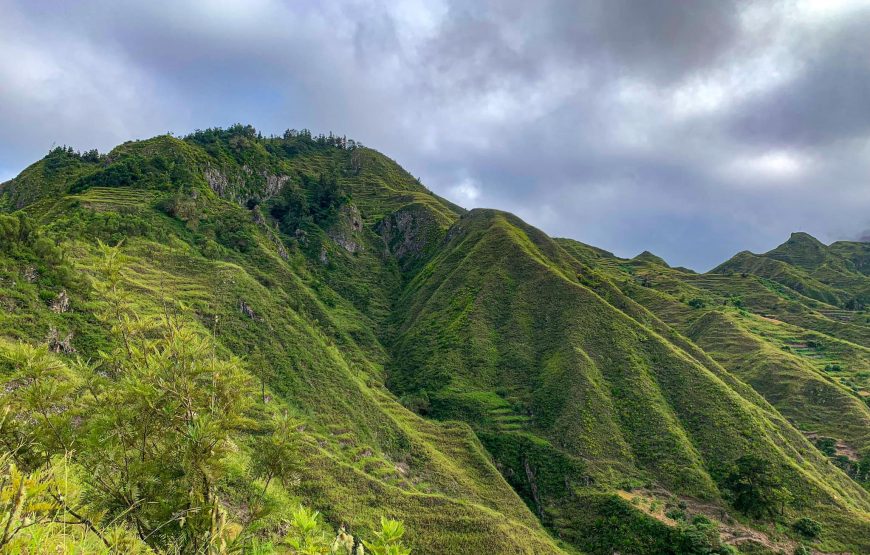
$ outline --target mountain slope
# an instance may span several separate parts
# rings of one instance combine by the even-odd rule
[[[100,315],[110,310],[102,240],[125,258],[118,283],[135,318],[173,322],[211,340],[220,357],[240,357],[245,375],[257,385],[251,425],[234,433],[216,483],[230,527],[246,528],[249,489],[264,486],[273,510],[249,541],[266,541],[299,500],[321,511],[333,528],[345,523],[354,534],[371,538],[381,514],[404,520],[414,553],[692,553],[717,551],[722,540],[750,549],[793,548],[800,537],[790,526],[799,517],[813,517],[825,530],[816,548],[861,552],[870,549],[870,494],[859,485],[858,456],[867,453],[868,406],[861,399],[870,355],[866,322],[844,306],[861,295],[862,244],[816,245],[803,236],[796,246],[733,260],[709,275],[673,269],[648,251],[630,261],[569,239],[554,240],[510,214],[491,210],[466,211],[432,194],[391,159],[342,138],[295,132],[267,139],[248,126],[199,131],[183,139],[165,136],[123,144],[107,155],[57,149],[0,188],[9,211],[0,229],[15,239],[0,246],[0,334],[7,345],[49,343],[58,362],[76,368],[76,356],[95,361],[125,348],[112,323]],[[270,413],[298,417],[298,482],[272,486],[256,474],[257,443]],[[736,508],[732,479],[747,454],[761,460],[788,495],[769,513],[743,516]],[[831,437],[856,460],[836,465],[815,445],[821,437]],[[153,548],[164,548],[184,531],[170,526]],[[134,508],[114,507],[104,517],[124,519]]]
[[[845,241],[828,247],[807,233],[793,233],[785,243],[762,255],[743,252],[714,269],[711,273],[748,273],[764,277],[782,284],[797,292],[836,307],[859,311],[870,302],[870,280],[849,257],[857,254],[856,260],[860,265],[865,263],[861,255],[862,248],[851,248]]]
[[[296,493],[335,522],[349,522],[358,532],[370,529],[383,511],[406,522],[411,543],[419,553],[445,553],[470,548],[500,552],[518,549],[531,553],[561,552],[502,478],[467,427],[426,422],[401,407],[382,385],[382,368],[386,354],[372,331],[373,321],[318,278],[320,252],[307,259],[301,250],[329,241],[329,258],[350,257],[319,226],[307,224],[308,241],[278,241],[277,230],[247,209],[221,199],[206,183],[208,170],[197,176],[140,172],[148,186],[103,187],[115,167],[160,166],[167,159],[188,170],[216,164],[203,152],[177,139],[161,138],[123,146],[109,155],[109,165],[87,175],[100,186],[73,182],[69,195],[38,200],[27,207],[27,216],[40,223],[44,234],[62,246],[64,262],[54,266],[33,254],[34,283],[20,277],[29,270],[21,251],[6,259],[2,299],[10,308],[2,317],[2,328],[19,340],[40,344],[52,328],[73,334],[70,343],[80,356],[93,357],[113,343],[111,336],[92,316],[101,302],[89,280],[57,281],[53,274],[63,269],[64,275],[89,274],[98,281],[99,256],[93,241],[124,242],[121,251],[128,259],[122,275],[140,317],[157,316],[169,310],[175,318],[216,337],[220,350],[247,358],[249,370],[279,403],[305,419],[310,442],[301,454],[305,470]],[[71,309],[61,314],[53,312],[44,300],[65,292]],[[407,193],[407,202],[427,202],[430,196],[415,187]],[[299,161],[314,165],[320,156]],[[407,185],[393,182],[394,191]]]

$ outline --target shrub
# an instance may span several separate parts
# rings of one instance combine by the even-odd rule
[[[374,555],[411,555],[411,550],[403,545],[401,539],[404,534],[404,526],[402,522],[381,517],[381,530],[374,532],[374,541],[363,541],[362,544],[342,527],[334,538],[326,532],[319,512],[310,510],[300,505],[293,513],[289,523],[291,530],[282,543],[290,548],[292,553],[296,555],[363,555],[367,553]]]
[[[819,537],[822,532],[822,525],[818,522],[808,517],[802,517],[794,522],[793,529],[807,539],[814,539]]]
[[[815,443],[818,449],[825,455],[830,457],[836,455],[836,439],[826,437],[822,437],[817,439]]]
[[[667,510],[666,515],[667,517],[677,521],[685,520],[686,515],[685,511],[675,508]]]
[[[410,555],[411,551],[402,544],[401,539],[404,534],[404,526],[402,522],[381,517],[381,530],[374,533],[375,538],[372,542],[366,541],[363,542],[367,550],[373,555]]]
[[[400,402],[408,409],[420,415],[425,415],[429,414],[431,407],[429,396],[425,390],[423,390],[418,393],[404,395],[400,398]]]

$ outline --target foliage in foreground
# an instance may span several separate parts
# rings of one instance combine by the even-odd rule
[[[334,540],[327,535],[317,513],[300,506],[287,521],[292,532],[284,536],[279,527],[263,528],[262,523],[270,513],[268,498],[273,482],[285,492],[295,480],[299,441],[298,422],[281,412],[267,415],[240,360],[218,356],[216,347],[208,337],[166,315],[149,317],[137,314],[121,281],[124,259],[117,248],[102,246],[103,258],[94,286],[106,303],[99,319],[118,340],[94,362],[76,359],[69,365],[45,348],[22,343],[0,344],[0,380],[4,410],[0,424],[0,552],[26,552],[34,542],[91,551],[193,553],[226,553],[256,546],[262,553],[269,542],[300,554],[330,553],[360,555],[365,552],[360,542],[342,530]],[[232,457],[248,441],[252,446],[249,482],[253,485],[246,518],[230,523],[220,489]],[[408,555],[401,543],[403,524],[383,518],[381,530],[365,546],[376,555]]]

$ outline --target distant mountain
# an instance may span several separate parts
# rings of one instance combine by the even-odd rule
[[[11,409],[0,436],[20,468],[34,475],[66,459],[81,511],[91,515],[79,541],[160,550],[285,552],[303,536],[299,502],[321,512],[324,527],[374,542],[383,516],[404,521],[404,543],[416,553],[791,553],[800,542],[824,552],[870,553],[870,318],[867,314],[870,244],[841,242],[828,246],[801,232],[767,254],[741,253],[705,275],[674,267],[647,251],[630,260],[570,239],[553,239],[505,211],[463,209],[433,194],[388,157],[341,137],[295,132],[264,138],[251,127],[237,126],[125,143],[106,155],[57,149],[0,187],[0,358],[0,396]],[[21,532],[20,540],[73,541],[47,517]]]
[[[807,233],[793,233],[787,242],[762,255],[755,255],[745,251],[714,269],[713,273],[752,273],[780,283],[802,294],[829,304],[850,310],[860,310],[870,304],[870,277],[869,272],[868,243],[838,242],[828,247]]]

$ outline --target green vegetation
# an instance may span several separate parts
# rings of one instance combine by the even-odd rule
[[[755,518],[772,517],[783,512],[785,505],[789,500],[790,494],[783,486],[777,474],[769,461],[751,455],[741,457],[735,462],[735,467],[726,477],[723,484],[728,493],[735,508],[744,513]]]
[[[462,553],[571,553],[708,554],[792,549],[793,541],[810,541],[821,551],[870,551],[870,324],[864,311],[868,254],[860,244],[823,245],[801,234],[767,255],[741,254],[710,274],[672,268],[648,251],[631,260],[567,239],[554,240],[509,214],[491,210],[466,211],[432,194],[393,161],[346,138],[293,130],[272,138],[240,125],[126,143],[106,154],[56,149],[0,189],[0,369],[2,480],[0,526],[11,531],[2,548],[23,553],[36,544],[91,552],[421,554]]]
[[[813,519],[805,517],[802,517],[794,522],[793,528],[804,537],[808,539],[816,539],[822,534],[822,525]]]

